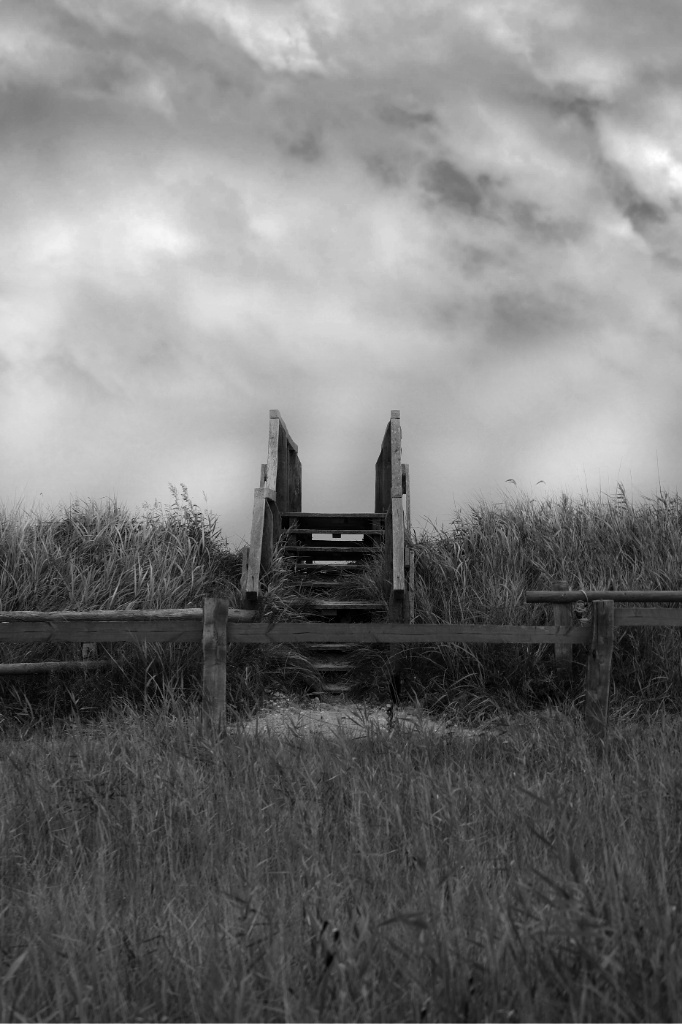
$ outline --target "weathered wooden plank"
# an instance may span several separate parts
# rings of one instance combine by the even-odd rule
[[[267,518],[267,502],[275,500],[275,492],[268,487],[254,489],[254,501],[246,580],[246,586],[243,592],[246,597],[253,599],[257,598],[259,592],[261,571],[263,566],[264,542],[264,534]]]
[[[225,599],[209,598],[204,601],[202,638],[203,656],[203,682],[202,693],[203,701],[202,712],[213,724],[219,724],[224,719],[226,703],[226,666],[228,607]]]
[[[289,494],[289,451],[287,441],[287,432],[278,419],[277,459],[276,482],[276,504],[279,509],[284,509],[288,508]]]
[[[201,640],[201,619],[189,618],[185,619],[140,621],[104,620],[43,620],[0,622],[0,642],[11,643],[38,642],[130,642],[134,643],[197,642]]]
[[[659,607],[641,608],[615,607],[615,628],[624,627],[652,626],[671,627],[682,627],[682,608],[663,608]]]
[[[402,593],[405,589],[405,541],[404,518],[402,503],[402,496],[396,497],[391,498],[392,509],[391,524],[392,536],[391,553],[392,557],[391,561],[392,591]]]
[[[294,452],[298,453],[298,445],[294,442],[279,410],[275,409],[271,409],[269,413],[270,419],[277,419],[286,437],[288,445]]]
[[[178,620],[184,625],[184,620],[203,620],[203,608],[193,608],[181,609],[115,609],[80,611],[63,610],[59,611],[31,611],[27,610],[11,611],[0,611],[0,622],[41,621],[51,622],[108,621],[118,620],[126,622],[167,620],[171,621]],[[229,618],[235,621],[250,622],[255,620],[257,614],[250,610],[229,608]]]
[[[293,523],[297,522],[297,528],[313,533],[352,532],[378,531],[383,532],[385,517],[385,513],[309,513],[301,512],[297,514],[282,512],[282,519],[283,527],[287,527]]]
[[[585,591],[581,590],[563,591],[534,591],[530,590],[525,593],[525,603],[571,603],[584,601],[609,600],[628,603],[637,602],[682,602],[682,590],[672,591],[649,590],[635,591]]]
[[[555,647],[555,668],[558,681],[564,683],[571,679],[572,671],[572,645],[557,643]],[[571,605],[562,604],[554,604],[553,609],[554,624],[559,627],[571,628],[573,618]],[[556,583],[558,590],[568,591],[569,587],[568,581],[563,580]]]
[[[545,643],[568,642],[580,644],[590,644],[592,633],[590,626],[574,626],[568,629],[551,626],[488,625],[480,624],[421,624],[409,625],[402,622],[367,623],[323,623],[301,622],[275,623],[259,622],[244,624],[228,622],[228,642],[255,643],[311,643],[334,642],[363,643]]]
[[[17,643],[46,641],[91,643],[106,642],[160,643],[165,642],[200,642],[202,635],[202,609],[180,610],[123,610],[95,612],[0,612],[0,642]],[[229,609],[229,619],[236,622],[254,622],[257,612],[248,610]]]
[[[587,729],[594,735],[604,741],[607,728],[612,655],[614,642],[614,602],[609,600],[598,600],[593,603],[593,636],[587,664],[585,698],[585,719]]]
[[[0,664],[0,676],[11,675],[20,675],[39,674],[65,670],[77,670],[89,671],[100,668],[116,666],[115,660],[109,659],[94,659],[90,658],[83,660],[53,661],[14,663],[6,663]]]
[[[300,512],[302,507],[302,468],[300,459],[296,451],[289,447],[288,455],[289,463],[289,484],[288,501],[286,507],[287,512]]]
[[[408,565],[408,594],[407,615],[410,617],[405,620],[413,624],[415,617],[415,553],[413,548],[409,546],[408,553],[409,560]]]
[[[56,611],[33,611],[29,610],[7,611],[0,611],[0,622],[27,621],[72,621],[103,620],[140,621],[202,619],[202,608],[187,608],[185,609],[114,609],[79,611],[64,610]]]
[[[382,442],[378,459],[375,465],[375,513],[388,513],[390,506],[391,484],[391,421],[389,421]]]

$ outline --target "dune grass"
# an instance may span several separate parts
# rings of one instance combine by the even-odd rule
[[[682,833],[682,734],[678,719],[665,713],[642,720],[621,712],[613,724],[608,754],[598,763],[574,709],[501,718],[477,737],[374,731],[359,739],[296,735],[203,734],[190,709],[178,718],[161,708],[156,716],[129,709],[96,724],[65,723],[49,734],[3,740],[0,748],[2,959],[1,1020],[508,1021],[679,1020],[682,1015]]]
[[[245,647],[227,656],[231,725],[219,733],[202,730],[199,714],[201,655],[198,645],[110,646],[121,667],[90,678],[68,674],[0,680],[0,1020],[421,1020],[679,1020],[682,1016],[682,737],[678,631],[620,630],[614,660],[614,707],[606,752],[600,757],[582,727],[580,648],[573,680],[561,685],[554,676],[552,650],[535,645],[418,646],[409,653],[405,696],[454,726],[446,736],[369,727],[367,737],[248,734],[238,725],[276,690],[300,695],[308,677],[300,655]],[[522,593],[562,579],[582,588],[682,588],[682,512],[678,498],[663,495],[634,507],[620,490],[613,499],[535,502],[523,497],[458,512],[451,526],[415,537],[418,621],[543,622],[547,610],[523,604]],[[184,488],[170,503],[132,515],[117,504],[77,503],[47,518],[0,510],[0,608],[194,607],[214,593],[239,603],[240,556],[225,546],[211,514],[193,504]],[[295,617],[294,590],[278,557],[263,611],[268,617]],[[69,645],[1,645],[4,661],[77,656]],[[368,648],[364,696],[382,699],[381,652]],[[376,564],[348,586],[369,597],[381,592]],[[473,737],[454,727],[465,722],[479,726]]]

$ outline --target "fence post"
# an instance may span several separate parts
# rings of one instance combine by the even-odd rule
[[[228,605],[226,599],[216,598],[208,598],[204,600],[203,619],[203,703],[202,707],[203,715],[209,717],[212,723],[218,725],[225,718],[226,696],[226,666]]]
[[[555,668],[557,680],[564,683],[570,681],[572,674],[572,645],[567,643],[555,643]],[[554,626],[570,627],[572,623],[572,604],[553,604]],[[569,590],[569,583],[565,580],[560,580],[555,585],[555,590]]]
[[[605,743],[607,729],[611,666],[614,640],[614,602],[610,600],[598,600],[593,602],[593,631],[591,647],[588,655],[585,696],[585,720],[588,731]]]

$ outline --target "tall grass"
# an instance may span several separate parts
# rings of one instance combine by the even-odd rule
[[[457,510],[449,528],[431,528],[413,539],[416,559],[416,606],[418,622],[544,623],[550,621],[551,607],[525,605],[524,590],[547,588],[564,578],[575,589],[682,589],[682,506],[680,497],[663,493],[634,505],[620,486],[615,496],[535,500],[523,495],[495,504],[482,501],[466,510]],[[76,502],[46,517],[0,508],[0,609],[196,608],[209,595],[226,596],[231,604],[239,605],[240,553],[228,549],[213,515],[193,502],[183,486],[168,506],[157,503],[133,514],[118,503]],[[580,701],[585,659],[585,649],[574,647],[574,677],[568,685],[555,679],[553,649],[550,645],[437,645],[407,649],[405,661],[406,692],[433,709],[457,706],[457,713],[481,718],[504,703],[536,705],[568,697]],[[109,647],[120,668],[93,676],[26,677],[0,681],[4,711],[27,718],[29,707],[50,707],[50,713],[100,713],[115,695],[143,701],[170,692],[192,698],[200,691],[201,655],[196,644]],[[681,708],[680,637],[675,629],[637,629],[618,631],[613,666],[615,698],[655,707]],[[302,648],[232,647],[229,652],[230,705],[237,717],[261,703],[269,687],[300,692],[315,681]],[[303,592],[291,581],[281,547],[276,553],[262,610],[266,619],[304,618]],[[356,652],[360,695],[387,693],[386,655],[381,648],[369,647]],[[1,646],[2,661],[78,657],[77,646],[43,644]],[[341,596],[382,599],[381,552],[359,577],[348,576]]]
[[[392,1021],[679,1020],[682,1016],[682,775],[682,734],[678,721],[664,713],[642,722],[618,715],[606,757],[597,763],[577,713],[523,714],[475,737],[371,731],[363,738],[231,733],[206,737],[193,718],[126,713],[89,726],[65,725],[48,736],[2,741],[0,765],[0,1019],[78,1021]]]
[[[551,624],[551,605],[526,605],[523,593],[528,589],[552,589],[559,580],[567,580],[571,589],[601,590],[682,589],[682,499],[665,493],[633,505],[620,485],[615,496],[535,500],[523,495],[495,504],[483,502],[465,511],[459,509],[448,529],[433,529],[415,540],[417,621],[526,624]],[[555,678],[553,647],[538,645],[451,646],[430,649],[415,648],[411,656],[416,691],[425,700],[445,702],[455,686],[486,698],[504,699],[509,693],[535,704],[567,695]],[[679,631],[668,629],[635,629],[618,630],[612,671],[616,698],[657,706],[664,700],[672,708],[682,708]],[[569,694],[578,698],[584,676],[585,650],[574,647],[574,681]]]
[[[517,645],[415,647],[408,656],[407,695],[449,718],[488,720],[472,734],[455,729],[446,736],[371,728],[358,739],[299,733],[250,735],[238,723],[274,690],[300,691],[308,678],[301,655],[242,645],[228,654],[228,696],[234,725],[218,734],[202,732],[197,705],[201,668],[199,645],[109,646],[124,671],[0,679],[0,1020],[166,1020],[673,1021],[682,1018],[682,731],[677,630],[620,631],[613,665],[617,698],[605,756],[597,757],[579,714],[580,668],[566,690],[554,680],[551,648]],[[663,495],[634,507],[620,490],[614,498],[534,502],[526,497],[458,512],[451,526],[415,537],[418,621],[542,622],[547,610],[523,604],[522,593],[564,579],[581,588],[682,588],[679,499]],[[210,513],[193,504],[184,488],[170,503],[132,515],[118,504],[76,503],[47,518],[0,510],[0,609],[197,607],[211,593],[239,602],[240,556],[226,546]],[[279,550],[262,610],[265,618],[294,618],[306,614]],[[3,661],[75,655],[68,645],[2,645]],[[380,558],[358,579],[345,580],[345,597],[381,595]],[[380,673],[381,653],[368,647],[365,662]]]

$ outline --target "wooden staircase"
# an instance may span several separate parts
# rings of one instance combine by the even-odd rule
[[[413,597],[414,562],[411,542],[409,487],[409,467],[401,463],[401,431],[399,411],[392,411],[375,468],[375,506],[373,512],[303,513],[301,499],[301,464],[296,447],[278,410],[271,410],[267,463],[262,466],[260,487],[255,490],[250,546],[244,551],[242,594],[244,607],[262,609],[264,588],[275,545],[284,533],[288,569],[301,597],[299,607],[307,620],[331,622],[413,621]],[[318,682],[313,690],[321,696],[347,693],[354,684],[353,646],[346,643],[307,645],[308,661]],[[352,575],[362,571],[364,562],[382,554],[383,595],[381,600],[348,599],[347,592]],[[400,693],[400,651],[392,648],[389,653],[389,688],[394,700]]]

